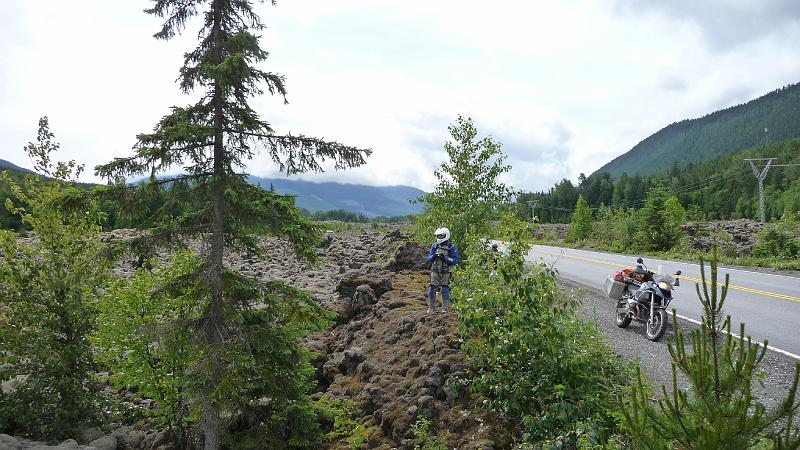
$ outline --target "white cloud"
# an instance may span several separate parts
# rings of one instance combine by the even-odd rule
[[[345,181],[372,184],[408,184],[430,190],[434,181],[433,172],[446,156],[441,146],[448,137],[447,126],[460,114],[473,116],[480,132],[503,142],[513,168],[507,180],[520,189],[546,189],[558,180],[591,172],[667,124],[740,103],[797,80],[800,68],[794,44],[800,37],[794,0],[770,0],[767,9],[758,1],[686,3],[679,8],[645,0],[493,2],[457,1],[384,3],[367,0],[300,0],[258,7],[267,28],[262,34],[262,46],[272,53],[265,68],[287,76],[290,105],[271,98],[254,99],[252,105],[279,131],[323,137],[375,151],[363,168],[302,176],[307,179]],[[171,105],[187,103],[174,82],[185,51],[193,47],[197,28],[190,26],[184,36],[168,43],[151,38],[161,22],[141,12],[148,2],[9,0],[0,3],[0,140],[0,157],[25,166],[23,145],[35,137],[37,117],[47,114],[64,152],[59,159],[77,159],[90,167],[129,153],[137,133],[149,131]],[[264,176],[277,175],[273,164],[262,154],[248,167],[251,173]],[[742,28],[742,33],[728,33],[725,27]]]

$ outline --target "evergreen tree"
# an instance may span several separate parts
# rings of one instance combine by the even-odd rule
[[[424,242],[432,241],[434,229],[445,226],[450,229],[453,241],[461,245],[470,234],[485,236],[491,231],[491,221],[503,207],[510,205],[514,191],[498,180],[499,176],[510,170],[510,166],[503,164],[506,158],[501,149],[501,145],[488,136],[476,141],[478,133],[471,118],[459,116],[455,124],[448,127],[452,140],[444,144],[449,160],[434,172],[438,182],[433,192],[423,196],[420,200],[427,203],[425,210],[415,220],[415,236]]]
[[[674,244],[681,237],[681,226],[687,222],[687,213],[676,196],[669,196],[665,202],[664,213],[665,227]]]
[[[644,247],[651,250],[667,250],[676,244],[679,236],[680,225],[685,222],[685,212],[676,198],[668,196],[667,192],[663,187],[659,186],[651,189],[648,193],[645,205],[639,212],[640,220],[639,224],[638,237],[640,244]]]
[[[582,195],[579,195],[572,218],[567,238],[570,242],[575,242],[587,239],[590,235],[592,230],[591,213],[588,204]]]
[[[288,434],[298,427],[271,422],[290,417],[291,407],[303,393],[304,373],[284,369],[304,364],[301,350],[294,346],[292,330],[313,325],[302,320],[312,317],[315,307],[307,296],[278,283],[260,283],[232,271],[222,262],[225,249],[262,254],[253,236],[254,232],[286,236],[299,257],[314,261],[318,230],[300,216],[290,200],[247,184],[242,169],[257,150],[265,151],[282,171],[288,174],[322,170],[322,162],[332,160],[337,169],[362,165],[370,151],[300,135],[280,135],[249,106],[248,99],[261,94],[263,85],[270,94],[287,98],[283,77],[258,67],[267,57],[255,33],[264,28],[251,2],[235,0],[157,0],[147,13],[166,19],[155,38],[167,40],[182,32],[189,19],[200,14],[202,21],[197,48],[187,53],[178,79],[183,93],[202,91],[198,102],[184,107],[176,107],[159,121],[152,133],[139,134],[134,155],[95,168],[98,175],[113,178],[161,172],[180,165],[187,174],[177,178],[190,182],[190,188],[175,194],[173,199],[190,207],[176,218],[161,208],[150,220],[151,232],[130,242],[135,252],[146,253],[157,246],[172,245],[194,235],[205,240],[204,262],[195,272],[177,279],[171,289],[192,293],[203,306],[203,313],[193,324],[198,345],[194,404],[200,411],[205,449],[222,447],[220,432],[224,418],[234,416],[241,431],[273,426]],[[292,445],[294,437],[286,435],[282,443]],[[119,184],[109,190],[120,190]]]

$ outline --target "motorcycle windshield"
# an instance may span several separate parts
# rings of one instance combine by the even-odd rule
[[[677,269],[669,265],[662,264],[658,266],[655,277],[657,281],[664,281],[674,285],[674,275]]]

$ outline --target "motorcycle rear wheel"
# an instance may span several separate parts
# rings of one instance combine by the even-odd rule
[[[626,328],[630,324],[632,319],[630,310],[628,307],[627,300],[623,299],[617,301],[616,312],[616,316],[615,321],[617,326],[621,328]]]
[[[665,333],[668,321],[668,316],[665,310],[661,309],[655,309],[652,321],[648,320],[646,323],[646,335],[647,339],[656,342],[660,340]]]

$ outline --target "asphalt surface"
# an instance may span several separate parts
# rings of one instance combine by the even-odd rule
[[[562,278],[559,282],[560,286],[566,294],[578,300],[580,306],[577,312],[579,316],[595,324],[600,332],[604,335],[609,346],[615,353],[629,360],[636,361],[643,372],[650,376],[655,390],[655,399],[662,398],[663,394],[662,387],[668,394],[673,391],[672,360],[668,350],[668,343],[674,342],[675,327],[670,324],[663,339],[657,343],[646,340],[644,324],[634,322],[627,328],[618,328],[615,323],[614,301],[608,298],[604,292]],[[785,400],[793,382],[796,366],[800,362],[788,356],[775,352],[767,351],[758,369],[759,375],[754,381],[753,390],[756,400],[768,408],[776,407]],[[691,384],[684,374],[678,370],[677,377],[677,386],[681,391],[691,392]],[[687,337],[698,326],[682,319],[677,325]],[[687,351],[691,352],[690,345],[687,341]]]
[[[746,324],[745,334],[761,342],[768,340],[769,348],[785,356],[800,360],[800,277],[756,272],[719,266],[719,280],[722,285],[726,273],[730,275],[730,284],[724,307],[724,312],[732,317],[732,331],[738,332],[740,321]],[[561,277],[591,288],[603,290],[606,277],[625,266],[635,267],[637,255],[624,255],[537,245],[533,247],[527,259],[532,262],[542,262],[555,268]],[[702,314],[702,308],[694,286],[701,281],[700,268],[698,264],[644,258],[644,262],[651,271],[670,272],[681,270],[681,284],[673,293],[673,300],[668,309],[676,309],[679,316],[689,321],[699,321]],[[603,310],[607,307],[613,309],[613,305],[600,299]],[[710,271],[707,266],[706,275],[708,280]]]

